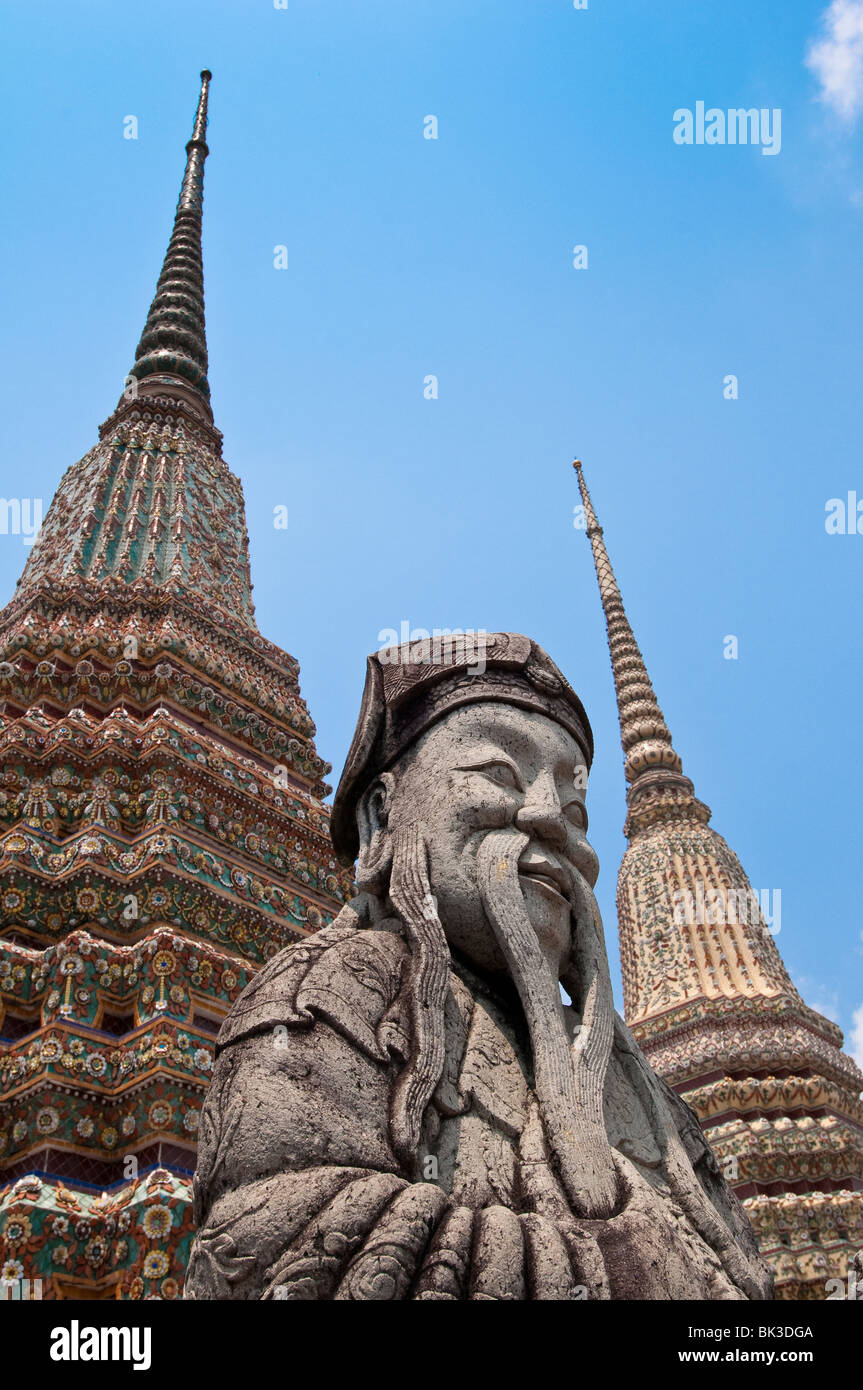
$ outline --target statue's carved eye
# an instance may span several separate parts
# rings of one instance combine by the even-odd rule
[[[514,791],[523,791],[522,782],[514,766],[507,762],[499,760],[491,760],[484,763],[464,768],[459,770],[480,772],[500,787]]]

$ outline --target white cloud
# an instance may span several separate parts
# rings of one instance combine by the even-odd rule
[[[825,36],[811,42],[807,52],[806,65],[816,74],[821,86],[819,98],[846,122],[852,123],[863,108],[863,0],[833,0],[821,18]]]
[[[851,1053],[858,1065],[863,1069],[863,1003],[854,1013],[852,1020],[852,1027],[848,1042]]]

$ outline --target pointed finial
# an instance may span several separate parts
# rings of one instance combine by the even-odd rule
[[[201,88],[191,137],[186,145],[186,164],[175,216],[173,231],[131,373],[139,383],[138,393],[171,396],[182,399],[212,422],[205,326],[201,238],[202,226],[204,166],[209,151],[206,141],[209,85],[213,75],[205,68],[201,73]]]
[[[206,135],[207,117],[207,104],[209,84],[213,78],[210,70],[205,69],[200,72],[200,77],[202,85],[192,138],[194,140],[199,139],[204,140]]]
[[[200,72],[201,88],[192,137],[189,143],[193,141],[204,141],[206,137],[207,119],[207,108],[209,84],[212,79],[212,74],[209,70],[205,69]]]
[[[609,648],[616,692],[622,744],[625,756],[624,768],[631,795],[640,777],[660,771],[683,781],[681,761],[675,750],[625,611],[620,593],[586,483],[581,460],[575,460],[573,466],[576,471],[586,524],[585,529],[591,543],[602,605],[606,621]]]

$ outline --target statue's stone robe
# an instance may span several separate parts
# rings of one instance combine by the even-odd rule
[[[199,1228],[188,1272],[185,1295],[192,1298],[727,1299],[770,1297],[770,1278],[738,1202],[726,1186],[691,1111],[651,1070],[619,1018],[605,1089],[605,1121],[625,1195],[618,1212],[606,1220],[585,1220],[573,1214],[548,1157],[538,1105],[533,1094],[529,1040],[506,1020],[522,1016],[511,1000],[496,1000],[471,971],[454,962],[446,1005],[444,1070],[426,1112],[422,1142],[410,1171],[398,1158],[390,1141],[390,1097],[410,1051],[410,1022],[403,995],[409,951],[396,921],[369,928],[338,924],[279,954],[246,989],[219,1034],[214,1078],[203,1113],[195,1188]]]

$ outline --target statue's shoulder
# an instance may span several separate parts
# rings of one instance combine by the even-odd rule
[[[401,934],[385,922],[379,927],[359,927],[355,914],[347,910],[330,926],[303,941],[290,945],[273,958],[245,988],[222,1026],[217,1041],[217,1054],[246,1036],[282,1025],[289,1028],[309,1028],[321,1017],[378,1060],[386,1060],[388,1055],[378,1035],[382,1021],[399,992],[407,947]]]

